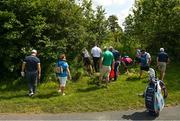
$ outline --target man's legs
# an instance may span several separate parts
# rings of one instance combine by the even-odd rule
[[[166,63],[164,62],[160,62],[159,64],[160,76],[160,80],[164,80],[165,73],[166,69]]]
[[[149,71],[149,66],[141,66],[140,69],[140,74],[139,78],[141,78],[143,71]]]
[[[100,82],[102,82],[104,75],[105,77],[106,85],[106,87],[109,82],[109,76],[111,69],[111,67],[109,66],[102,66],[102,69],[100,75],[100,79],[99,77]]]
[[[96,61],[96,57],[93,57],[93,63],[95,71],[96,72],[97,72]]]
[[[114,80],[117,80],[118,74],[119,61],[116,61],[114,67],[114,72],[115,76],[114,74]]]
[[[35,94],[36,90],[37,82],[38,81],[37,78],[37,72],[27,72],[26,75],[27,81],[28,79],[29,92],[29,96],[33,96],[31,95]]]
[[[32,92],[33,94],[33,86],[32,77],[30,72],[26,72],[26,79],[28,82],[29,92],[29,96]]]
[[[141,78],[143,72],[143,68],[144,67],[140,66],[140,73],[139,78]]]
[[[99,72],[99,62],[100,58],[96,57],[93,57],[94,66],[95,70],[95,72]]]
[[[36,73],[37,72],[33,73],[32,78],[33,76],[33,93],[35,94],[36,93],[36,89],[38,81],[38,76],[37,78],[38,74]]]

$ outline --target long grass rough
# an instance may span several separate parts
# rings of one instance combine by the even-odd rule
[[[102,86],[100,87],[95,84],[95,79],[87,76],[84,76],[79,80],[75,82],[71,81],[68,81],[67,86],[65,91],[67,96],[63,96],[57,92],[57,88],[58,84],[56,80],[52,80],[44,82],[39,83],[37,94],[33,97],[28,97],[27,93],[28,91],[26,82],[23,80],[15,80],[12,84],[11,82],[1,83],[0,86],[0,113],[54,113],[77,112],[90,112],[111,111],[144,108],[144,98],[138,96],[138,94],[143,92],[147,85],[147,73],[145,73],[142,79],[138,79],[138,68],[130,68],[130,74],[125,74],[121,73],[117,81],[109,83],[108,88]],[[164,82],[165,82],[169,94],[166,100],[166,106],[176,105],[180,104],[180,64],[172,64],[168,66]]]

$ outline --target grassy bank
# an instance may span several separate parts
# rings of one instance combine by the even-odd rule
[[[72,112],[85,112],[115,110],[136,109],[144,107],[144,100],[142,97],[138,97],[138,94],[143,92],[147,84],[147,78],[145,75],[140,81],[138,78],[138,74],[136,74],[137,70],[132,68],[130,75],[125,74],[121,74],[118,79],[118,80],[109,84],[108,88],[103,87],[99,87],[92,83],[90,83],[94,81],[90,78],[85,76],[77,82],[69,81],[68,82],[66,90],[66,96],[60,95],[57,91],[57,81],[49,81],[41,83],[38,87],[38,93],[33,97],[27,97],[27,88],[25,80],[18,81],[18,80],[11,83],[6,82],[0,84],[0,113],[49,113]],[[180,104],[180,64],[173,64],[168,66],[167,73],[165,79],[165,81],[169,94],[168,98],[166,100],[166,105],[175,105]]]

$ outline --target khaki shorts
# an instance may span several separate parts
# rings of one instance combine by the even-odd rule
[[[104,66],[103,64],[101,71],[101,76],[104,76],[108,78],[111,70],[111,66]]]
[[[158,67],[160,71],[165,72],[166,70],[166,62],[159,62],[159,63]]]
[[[66,86],[67,77],[58,77],[60,85],[64,87]]]

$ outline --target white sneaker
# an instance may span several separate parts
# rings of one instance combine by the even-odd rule
[[[28,96],[31,96],[35,94],[32,92],[28,94],[30,95]]]
[[[61,90],[58,90],[59,93],[61,93]]]
[[[64,93],[61,95],[65,96],[65,93]]]

